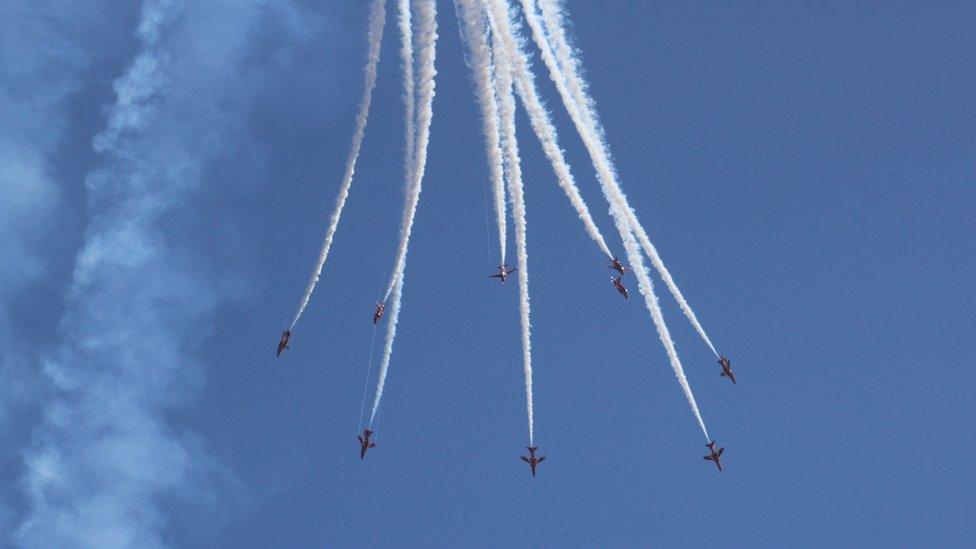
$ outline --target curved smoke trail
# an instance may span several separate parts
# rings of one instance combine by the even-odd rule
[[[609,163],[592,126],[586,124],[575,101],[571,97],[547,39],[543,32],[532,0],[522,0],[526,19],[530,26],[535,41],[550,72],[550,77],[556,85],[563,102],[586,146],[597,173],[601,188],[610,206],[611,215],[623,240],[628,259],[637,278],[640,292],[643,296],[677,379],[707,440],[708,433],[666,325],[656,296],[634,236],[626,200],[616,181],[616,177],[612,167]],[[524,51],[517,51],[515,56],[524,64],[528,64]],[[522,76],[528,80],[528,72]],[[499,1],[495,0],[495,5],[499,6]]]
[[[419,109],[417,122],[418,134],[416,156],[416,164],[410,173],[413,177],[405,205],[404,224],[401,233],[401,242],[390,290],[387,295],[392,295],[392,305],[388,325],[388,329],[370,421],[370,426],[374,422],[383,393],[394,341],[401,302],[406,255],[425,168],[432,115],[432,104],[435,93],[435,65],[437,33],[435,0],[419,0],[415,3],[418,17],[418,89]]]
[[[556,58],[556,64],[585,122],[591,130],[598,145],[597,149],[602,155],[610,169],[610,173],[615,176],[612,159],[592,96],[589,93],[587,84],[582,76],[581,64],[576,51],[569,42],[565,28],[565,18],[561,3],[556,0],[538,0],[545,29]],[[634,209],[627,204],[626,213],[630,224],[644,251],[658,272],[685,315],[713,353],[718,356],[716,350],[694,312],[687,302],[651,241],[647,233],[638,220]],[[522,0],[523,8],[526,13],[535,13],[534,0]],[[619,183],[613,178],[611,185],[619,189]],[[626,203],[626,199],[620,191],[620,195]]]
[[[507,237],[505,191],[502,151],[500,143],[498,101],[495,90],[494,65],[485,30],[485,23],[480,7],[466,1],[463,3],[463,31],[462,36],[471,54],[471,66],[474,76],[476,95],[481,111],[486,154],[491,178],[499,240],[500,263],[505,265]]]
[[[369,47],[365,72],[363,93],[360,103],[350,151],[346,165],[345,173],[318,259],[298,308],[289,326],[289,330],[293,330],[308,304],[318,281],[330,251],[334,236],[337,229],[344,206],[349,194],[362,144],[368,119],[373,91],[375,87],[379,58],[386,15],[385,8],[385,0],[374,0],[369,17],[368,39]]]

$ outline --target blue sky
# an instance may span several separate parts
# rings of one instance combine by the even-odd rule
[[[976,114],[972,4],[962,2],[869,4],[568,2],[573,31],[628,197],[718,349],[732,358],[739,383],[732,387],[669,296],[658,294],[709,431],[726,449],[723,474],[701,460],[706,448],[640,301],[623,302],[607,283],[604,262],[564,198],[523,112],[517,119],[526,185],[535,371],[536,441],[548,458],[534,480],[518,458],[526,442],[516,285],[488,282],[498,246],[486,233],[487,172],[476,105],[451,3],[439,1],[438,77],[428,165],[408,262],[400,325],[377,431],[379,445],[360,463],[355,435],[373,329],[369,317],[393,261],[402,203],[403,106],[392,3],[367,134],[351,196],[320,286],[284,357],[275,360],[272,346],[304,289],[341,177],[361,85],[367,11],[366,2],[244,1],[11,1],[0,6],[0,386],[0,527],[9,546],[261,547],[432,546],[961,546],[973,538],[973,382],[966,363],[972,338]],[[584,196],[613,250],[621,249],[584,149],[535,57],[539,83]]]

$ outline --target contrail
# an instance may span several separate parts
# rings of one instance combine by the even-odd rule
[[[680,385],[705,436],[709,441],[708,433],[666,325],[661,311],[634,235],[628,204],[617,183],[614,171],[608,160],[604,150],[599,146],[602,141],[598,139],[592,126],[587,125],[583,119],[577,104],[570,95],[551,48],[542,30],[533,0],[522,0],[524,12],[535,41],[550,72],[551,78],[556,85],[563,102],[584,142],[596,169],[601,188],[610,206],[611,215],[623,240],[628,259],[638,280],[638,285]],[[523,64],[527,64],[525,52],[518,50],[517,57]],[[530,74],[526,70],[522,77],[528,79]],[[501,0],[494,0],[497,6]]]
[[[370,421],[370,426],[374,422],[382,396],[393,346],[403,290],[406,255],[425,168],[432,115],[432,104],[435,93],[435,62],[437,33],[435,0],[415,0],[414,4],[418,17],[418,92],[419,106],[417,123],[418,133],[415,152],[416,164],[409,172],[412,177],[405,206],[404,223],[401,233],[401,241],[391,287],[387,294],[393,296],[387,334]]]
[[[561,2],[554,0],[539,0],[543,23],[556,59],[558,70],[580,112],[581,117],[591,132],[596,145],[595,150],[603,159],[612,177],[610,184],[615,189],[626,206],[625,210],[628,220],[642,247],[685,315],[713,353],[718,357],[718,353],[694,312],[684,297],[643,227],[638,220],[634,209],[628,204],[616,178],[616,172],[598,113],[585,81],[582,76],[581,64],[577,54],[570,44],[565,29],[565,18]],[[522,0],[523,9],[528,17],[535,19],[535,0]],[[540,34],[533,27],[533,35]]]
[[[611,258],[611,254],[583,199],[579,193],[570,169],[559,146],[555,131],[534,85],[526,85],[523,81],[529,70],[527,59],[522,59],[518,62],[510,57],[514,55],[515,41],[514,36],[496,32],[496,25],[501,24],[500,17],[508,21],[507,5],[495,5],[493,0],[485,0],[485,6],[495,39],[503,41],[503,49],[513,77],[516,90],[530,116],[531,125],[553,167],[557,180],[584,224],[586,231],[595,242],[606,257]],[[495,9],[499,10],[498,14],[492,12]]]
[[[365,70],[363,94],[360,103],[350,151],[346,165],[345,173],[318,259],[298,308],[289,326],[289,331],[293,329],[309,303],[328,256],[353,179],[364,136],[370,110],[371,100],[377,77],[377,71],[386,16],[385,7],[385,0],[374,0],[370,13],[368,32],[369,49]]]
[[[510,196],[513,203],[513,214],[516,230],[516,244],[518,255],[518,277],[520,297],[520,319],[523,354],[523,362],[530,447],[534,445],[534,407],[531,344],[530,299],[528,289],[528,268],[526,242],[526,221],[523,184],[515,123],[515,104],[511,68],[497,39],[492,42],[497,73],[495,78],[496,94],[499,99],[503,141],[505,153],[505,164]],[[471,11],[475,10],[475,0],[465,0],[471,7]],[[478,5],[479,16],[483,16],[483,12]]]
[[[500,258],[501,265],[505,263],[507,238],[505,194],[502,152],[500,143],[498,101],[496,95],[492,54],[487,39],[485,23],[480,6],[472,5],[471,2],[463,1],[463,37],[471,54],[471,63],[476,89],[476,95],[481,111],[486,154],[491,178],[499,240]]]

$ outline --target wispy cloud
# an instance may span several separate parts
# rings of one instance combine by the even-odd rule
[[[61,195],[50,158],[57,153],[66,125],[65,101],[80,85],[80,72],[88,65],[88,58],[82,45],[65,35],[58,27],[43,20],[58,22],[58,13],[44,2],[5,2],[0,5],[0,121],[0,217],[0,254],[4,264],[0,271],[0,372],[4,381],[0,386],[0,426],[4,423],[10,403],[22,392],[26,370],[24,348],[19,342],[23,334],[12,320],[11,307],[45,272],[44,242],[49,235],[48,226],[59,208]]]
[[[194,396],[203,379],[202,365],[194,358],[222,295],[211,269],[178,232],[190,198],[206,191],[208,162],[232,146],[240,118],[246,114],[255,81],[244,70],[254,30],[268,6],[260,0],[195,2],[170,0],[149,0],[143,4],[137,35],[141,50],[114,84],[115,102],[107,111],[107,127],[92,140],[102,162],[86,179],[89,224],[76,263],[59,334],[60,343],[41,364],[49,382],[42,425],[34,432],[36,442],[27,454],[23,485],[31,508],[16,534],[18,544],[37,547],[98,546],[154,547],[165,545],[167,516],[162,500],[183,497],[194,499],[218,489],[220,472],[197,439],[171,420],[171,413]]]

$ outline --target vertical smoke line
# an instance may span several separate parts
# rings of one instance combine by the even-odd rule
[[[485,21],[479,6],[464,1],[459,15],[462,20],[462,38],[468,48],[475,87],[475,95],[481,111],[484,142],[491,180],[499,238],[500,264],[505,265],[507,237],[504,170],[499,127],[500,123],[498,99],[496,95],[494,74],[495,70],[491,49],[487,39]]]
[[[387,333],[374,402],[369,425],[373,425],[383,393],[394,342],[401,303],[408,247],[426,165],[431,121],[433,115],[432,104],[435,93],[435,67],[437,32],[435,0],[416,0],[414,4],[418,17],[418,52],[419,68],[417,81],[419,105],[417,125],[418,135],[416,155],[416,164],[410,172],[413,178],[406,200],[401,241],[389,295],[393,295]]]
[[[516,225],[516,240],[519,256],[518,267],[520,323],[523,353],[523,364],[530,446],[534,446],[534,412],[533,371],[531,341],[531,315],[528,285],[528,264],[526,244],[526,217],[524,201],[524,188],[516,133],[515,118],[516,112],[511,67],[497,37],[491,41],[495,54],[497,74],[495,79],[497,94],[499,98],[506,171],[513,205],[513,215]]]

